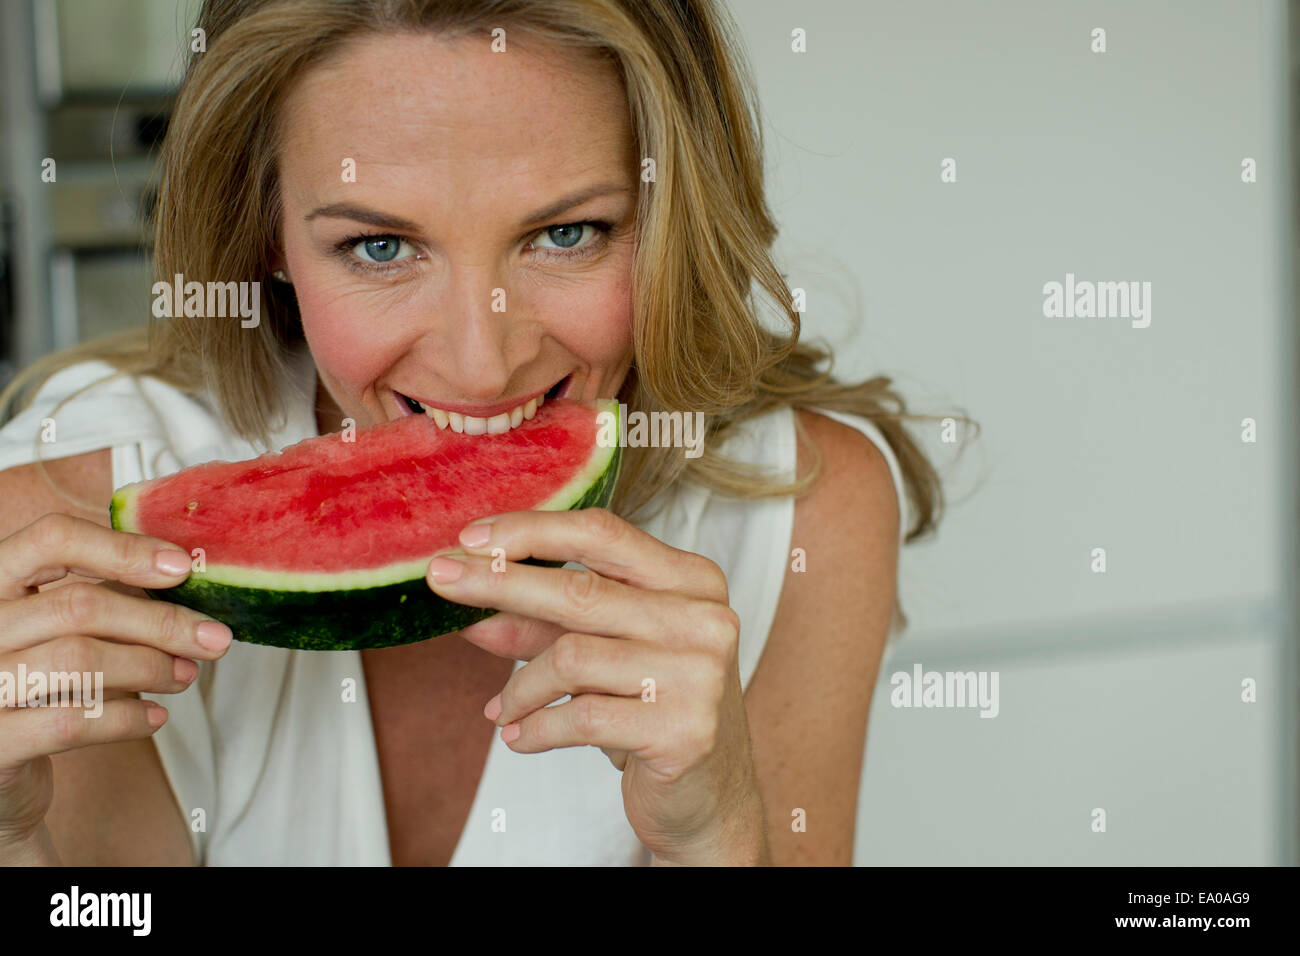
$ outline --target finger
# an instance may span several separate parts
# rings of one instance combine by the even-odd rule
[[[431,560],[427,581],[436,593],[452,601],[478,607],[490,607],[551,622],[567,630],[616,637],[685,641],[690,637],[691,615],[714,605],[672,593],[645,591],[603,577],[587,569],[550,568],[506,562],[504,571],[492,570],[492,558],[452,554]],[[436,579],[434,575],[457,565],[460,573],[454,580]],[[533,647],[534,654],[543,648]]]
[[[68,689],[74,678],[82,698],[92,691],[98,696],[106,691],[178,693],[186,689],[198,675],[198,665],[190,659],[179,657],[145,646],[113,643],[81,635],[69,635],[21,651],[0,656],[0,673],[17,674],[21,663],[30,679],[31,675],[45,675],[50,693]],[[15,697],[25,697],[28,686],[15,686]],[[95,681],[93,688],[85,688],[85,680]]]
[[[635,753],[648,746],[655,733],[653,722],[657,715],[652,705],[630,698],[589,694],[576,697],[564,703],[538,710],[517,722],[519,736],[507,741],[504,729],[502,738],[512,750],[522,753],[536,753],[559,748],[588,745]]]
[[[675,591],[686,596],[729,604],[726,577],[716,563],[702,556],[670,546],[604,509],[593,508],[574,511],[528,511],[510,512],[471,523],[461,533],[460,544],[467,553],[490,555],[495,547],[504,549],[506,560],[519,561],[529,557],[547,560],[576,562],[605,577],[633,587],[659,591]]]
[[[640,698],[647,679],[656,687],[666,681],[667,671],[674,666],[668,653],[656,646],[594,635],[569,632],[563,634],[530,662],[513,673],[500,693],[501,714],[493,721],[499,726],[504,726],[550,704],[567,694],[574,696],[591,693]]]
[[[13,601],[3,607],[3,627],[0,631],[0,651],[13,652],[70,634],[84,634],[110,640],[148,645],[176,656],[191,658],[214,659],[224,654],[233,637],[227,626],[189,609],[166,601],[125,595],[96,584],[73,582]]]
[[[83,518],[53,513],[38,519],[0,542],[0,599],[15,599],[32,593],[37,588],[66,576],[69,572],[92,578],[117,580],[138,587],[165,588],[177,585],[190,573],[190,558],[187,552],[159,539],[112,530]],[[166,571],[156,563],[161,552],[176,564],[177,571]]]
[[[511,613],[499,613],[457,632],[465,640],[496,656],[528,661],[565,632],[564,628],[546,621]]]
[[[625,770],[629,755],[628,751],[611,748],[603,747],[601,749],[615,768],[621,772]]]
[[[95,712],[79,707],[48,707],[0,710],[0,769],[8,769],[39,757],[98,744],[149,737],[166,721],[167,710],[156,703],[132,698],[122,698],[104,702],[99,716],[90,716]],[[150,712],[157,713],[157,726],[150,722]]]

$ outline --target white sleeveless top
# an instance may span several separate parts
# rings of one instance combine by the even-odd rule
[[[168,707],[170,718],[153,738],[202,865],[391,865],[383,790],[360,652],[297,651],[236,642],[219,662],[202,662],[196,683],[178,695],[141,694]],[[564,748],[537,754],[516,754],[496,735],[451,865],[648,865],[651,854],[638,841],[624,814],[619,773],[597,747]],[[62,370],[46,382],[31,405],[0,430],[0,470],[34,461],[44,418],[55,418],[55,441],[40,445],[40,457],[48,460],[111,447],[114,488],[212,460],[245,460],[265,451],[234,436],[215,411],[215,403],[195,399],[155,379],[119,376],[87,390],[53,413],[59,400],[115,371],[104,362],[85,362]],[[750,684],[775,614],[791,550],[793,499],[737,502],[683,482],[668,492],[666,507],[639,527],[672,546],[710,557],[726,572],[732,606],[740,618],[739,668],[744,688]],[[794,473],[796,448],[792,410],[785,407],[745,422],[720,450],[732,457]],[[318,434],[314,409],[317,369],[303,347],[292,358],[295,379],[286,395],[287,421],[273,436],[273,450]],[[855,415],[823,413],[866,434],[887,459],[899,497],[901,546],[909,518],[899,464],[877,426]],[[356,701],[343,701],[343,680],[354,680]],[[889,639],[900,634],[897,613]]]

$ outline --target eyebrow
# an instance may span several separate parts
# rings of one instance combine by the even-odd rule
[[[408,219],[349,202],[339,202],[320,207],[308,214],[303,221],[310,221],[316,217],[345,218],[384,228],[391,228],[411,232],[421,231],[419,225]],[[614,183],[602,183],[590,186],[566,196],[534,212],[521,223],[522,227],[542,223],[588,201],[603,196],[618,193],[632,193],[632,189],[626,185]]]

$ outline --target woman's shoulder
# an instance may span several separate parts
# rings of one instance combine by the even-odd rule
[[[903,472],[897,454],[882,429],[868,417],[836,410],[781,405],[737,423],[718,445],[718,453],[730,459],[774,469],[787,480],[804,475],[814,454],[810,444],[816,446],[827,481],[835,483],[829,495],[852,494],[861,504],[874,493],[885,493],[880,505],[886,512],[892,503],[899,526],[901,541],[906,532],[908,509]]]
[[[0,428],[0,470],[34,462],[66,458],[153,440],[163,444],[210,445],[223,431],[220,418],[205,400],[157,378],[120,371],[104,360],[87,360],[60,368],[42,382],[28,403]]]
[[[905,526],[903,514],[906,502],[898,459],[882,431],[866,418],[821,410],[799,409],[797,415],[802,428],[798,435],[797,459],[800,476],[813,456],[810,446],[815,444],[821,461],[820,475],[810,494],[796,501],[796,526],[800,523],[801,511],[810,520],[816,520],[829,535],[834,533],[837,512],[866,511],[878,526],[893,526],[899,538]]]
[[[805,437],[800,442],[799,458],[801,462],[806,451],[802,444],[809,440],[815,442],[823,458],[823,467],[831,487],[824,493],[830,497],[846,497],[873,510],[877,520],[896,522],[900,547],[905,538],[908,525],[908,504],[903,471],[897,453],[881,428],[865,416],[826,409],[799,409],[798,416]]]

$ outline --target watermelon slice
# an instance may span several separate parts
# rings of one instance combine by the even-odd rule
[[[355,432],[351,442],[341,432],[313,438],[245,462],[211,462],[115,490],[110,509],[113,528],[167,539],[192,553],[202,548],[203,567],[176,588],[148,592],[151,596],[196,609],[229,625],[239,641],[296,649],[333,650],[376,648],[416,642],[459,630],[497,612],[448,602],[431,591],[424,577],[433,553],[457,545],[458,532],[472,520],[514,510],[565,510],[608,505],[620,467],[619,423],[617,401],[580,402],[556,398],[539,408],[534,418],[503,434],[472,436],[437,427],[426,415],[413,415]]]

